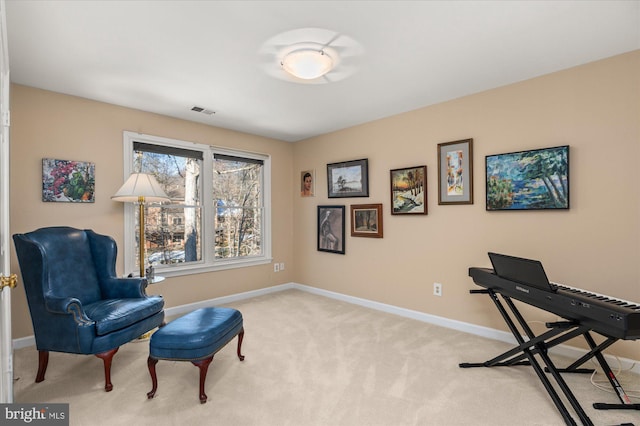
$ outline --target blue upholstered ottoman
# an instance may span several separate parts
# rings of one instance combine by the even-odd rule
[[[150,345],[150,354],[148,358],[148,366],[152,381],[152,390],[146,394],[149,399],[153,398],[157,389],[157,379],[155,366],[159,360],[190,361],[200,369],[200,402],[205,403],[207,399],[204,389],[204,385],[208,368],[217,352],[236,336],[238,336],[237,355],[241,361],[245,358],[240,352],[244,334],[242,314],[237,309],[218,307],[211,307],[196,310],[177,319],[162,327],[151,336]]]

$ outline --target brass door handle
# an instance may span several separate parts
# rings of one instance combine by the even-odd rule
[[[5,275],[0,276],[0,291],[1,291],[5,288],[3,287],[15,288],[17,284],[17,278],[16,274],[12,274],[9,276],[3,276]]]

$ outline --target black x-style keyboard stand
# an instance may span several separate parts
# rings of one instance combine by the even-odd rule
[[[510,297],[498,293],[490,288],[481,290],[469,290],[473,294],[488,294],[491,298],[518,343],[514,348],[482,363],[462,363],[458,366],[462,368],[529,365],[533,368],[567,425],[578,426],[545,372],[549,373],[584,426],[593,426],[593,422],[587,415],[563,378],[560,372],[582,373],[594,371],[578,368],[588,360],[595,357],[609,380],[622,404],[603,404],[597,403],[592,406],[598,409],[640,409],[640,404],[632,404],[603,356],[602,351],[618,340],[610,337],[598,346],[589,333],[590,328],[573,321],[563,321],[546,324],[548,331],[536,336],[528,325]],[[581,335],[584,336],[591,349],[588,353],[566,368],[558,369],[548,355],[548,349]],[[526,341],[517,326],[516,321],[527,337]],[[545,365],[544,369],[537,359],[536,354]],[[634,426],[630,422],[619,426]],[[505,304],[509,309],[511,316],[505,307]]]

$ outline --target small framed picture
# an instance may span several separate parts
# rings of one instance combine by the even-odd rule
[[[54,159],[48,159],[46,158],[42,160],[42,202],[59,202],[90,203],[94,203],[95,177],[95,163],[88,162]]]
[[[322,251],[340,254],[345,254],[345,206],[317,206],[318,219],[317,232],[317,250]]]
[[[391,184],[391,211],[392,215],[405,215],[410,214],[427,215],[427,193],[426,166],[416,166],[414,167],[390,170]]]
[[[467,139],[451,142],[438,144],[438,204],[442,205],[455,204],[473,204],[473,139]]]
[[[311,197],[315,196],[315,170],[305,170],[300,173],[300,182],[301,186],[300,193],[301,197]]]
[[[362,204],[358,205],[350,205],[351,214],[350,218],[351,224],[351,236],[356,237],[383,238],[382,205],[383,204]]]
[[[334,198],[363,197],[369,197],[368,172],[368,159],[357,160],[337,163],[332,163],[327,165],[328,198]]]

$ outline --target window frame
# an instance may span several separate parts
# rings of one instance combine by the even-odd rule
[[[203,153],[202,170],[202,247],[202,260],[193,262],[170,265],[159,265],[155,267],[157,275],[169,277],[186,275],[267,264],[272,262],[271,205],[271,155],[203,144],[133,132],[123,131],[124,159],[124,181],[133,171],[134,164],[133,143],[138,142],[199,151]],[[263,160],[262,186],[263,202],[263,241],[263,254],[259,256],[252,256],[248,258],[215,259],[215,209],[213,201],[213,153]],[[136,234],[135,213],[135,205],[131,203],[124,203],[124,265],[125,275],[131,272],[135,275],[139,268],[135,263],[137,251],[135,243]]]

